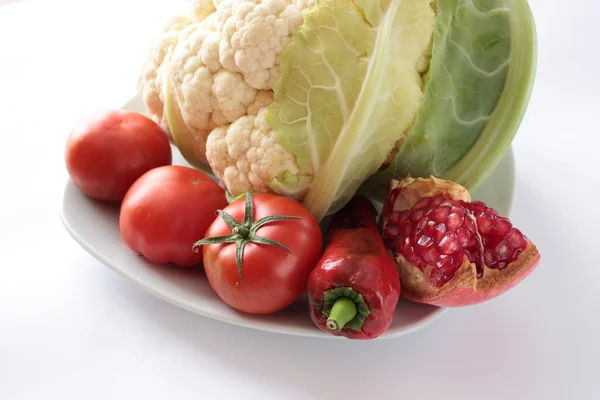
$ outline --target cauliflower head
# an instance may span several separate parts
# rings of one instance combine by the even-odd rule
[[[161,125],[189,163],[197,167],[209,165],[223,186],[234,196],[250,191],[279,191],[276,182],[286,174],[298,172],[293,155],[277,143],[276,137],[265,120],[264,111],[273,101],[273,89],[279,76],[279,57],[292,39],[292,35],[301,25],[306,14],[314,4],[316,0],[191,0],[188,13],[168,20],[153,42],[138,82],[138,91],[153,119]]]

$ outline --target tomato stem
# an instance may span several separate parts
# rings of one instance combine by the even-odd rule
[[[233,228],[232,231],[233,233],[238,235],[243,238],[247,238],[250,232],[251,231],[247,228],[241,225]]]
[[[345,325],[355,317],[357,313],[357,308],[355,302],[349,298],[345,297],[341,297],[335,301],[332,308],[326,323],[328,329],[333,332],[338,332],[343,329]]]

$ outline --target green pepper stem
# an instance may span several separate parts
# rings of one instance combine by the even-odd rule
[[[354,301],[346,297],[341,297],[335,301],[332,308],[326,323],[328,329],[333,332],[338,332],[350,321],[355,317],[357,313],[357,309],[356,305]]]

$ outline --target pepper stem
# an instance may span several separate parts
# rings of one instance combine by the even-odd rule
[[[346,297],[341,297],[335,301],[332,308],[326,323],[328,329],[333,332],[338,332],[350,321],[355,317],[357,313],[357,309],[356,305],[354,301]]]

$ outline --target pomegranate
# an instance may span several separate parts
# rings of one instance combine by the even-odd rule
[[[452,307],[472,305],[491,299],[505,292],[523,280],[539,264],[540,256],[535,245],[507,219],[481,201],[473,201],[467,190],[459,184],[434,177],[414,179],[410,176],[402,180],[392,179],[381,215],[382,234],[387,248],[394,258],[399,271],[404,297],[410,300],[439,306]]]

